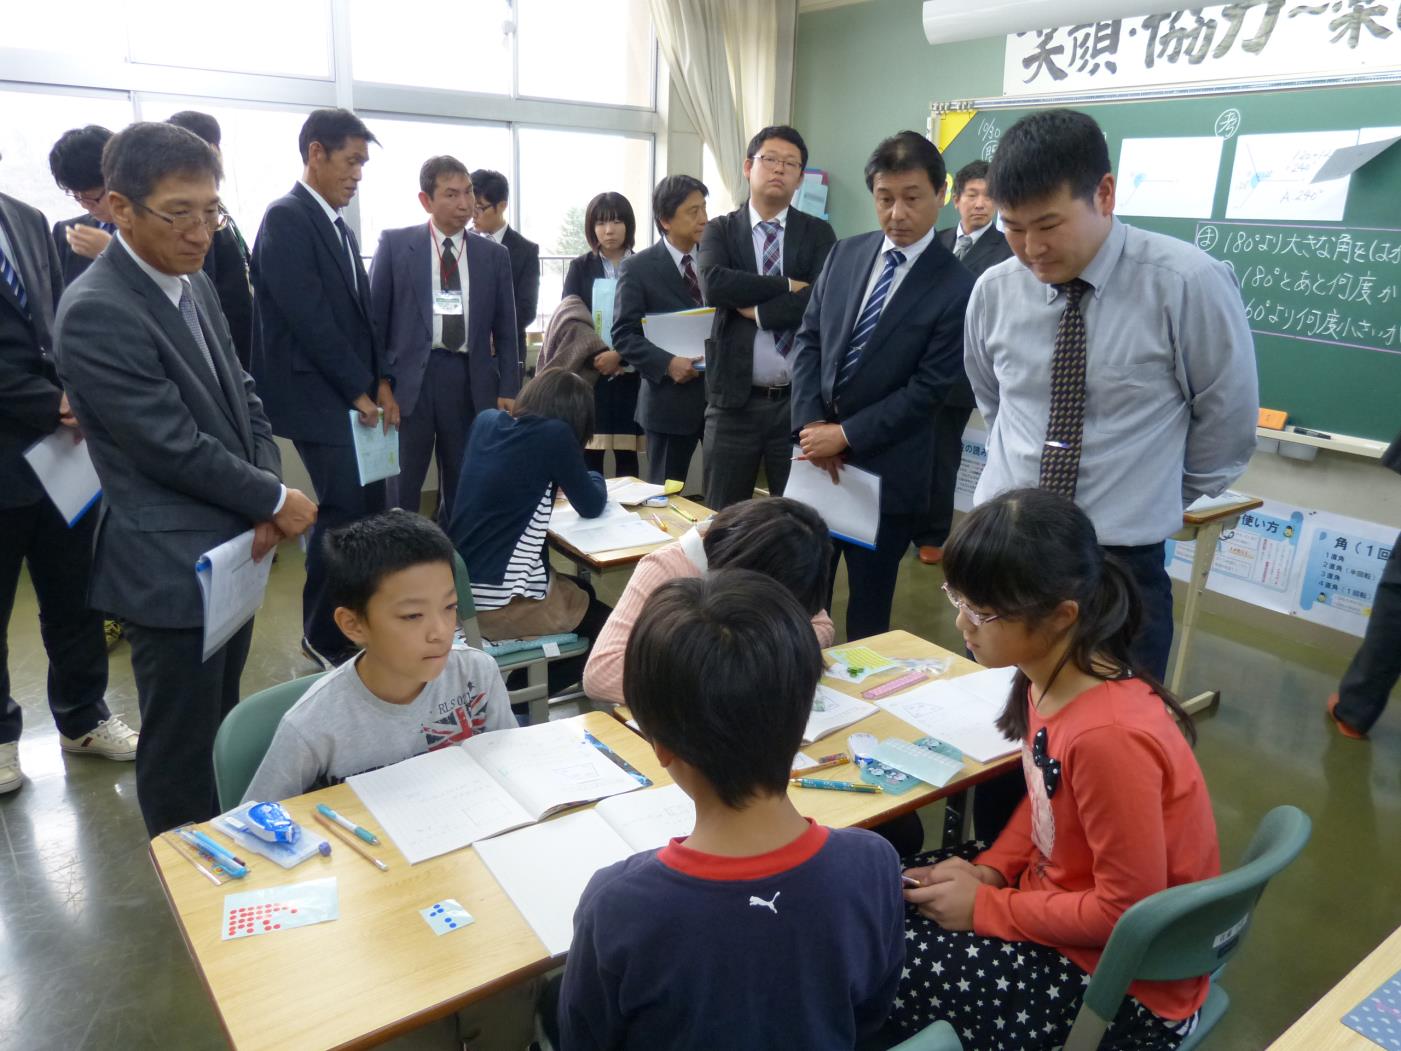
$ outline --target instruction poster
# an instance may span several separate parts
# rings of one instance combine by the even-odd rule
[[[963,447],[962,458],[955,483],[954,500],[955,509],[965,513],[972,510],[974,492],[981,474],[987,463],[986,431],[969,428],[963,433]]]

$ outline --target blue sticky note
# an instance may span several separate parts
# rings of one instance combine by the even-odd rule
[[[1341,1019],[1344,1024],[1387,1051],[1401,1051],[1401,973],[1397,973]]]
[[[439,936],[472,924],[475,919],[454,899],[446,899],[427,908],[418,910],[426,923]]]

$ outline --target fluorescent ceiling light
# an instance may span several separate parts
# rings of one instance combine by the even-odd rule
[[[1182,9],[1181,0],[924,0],[923,21],[926,37],[931,44],[944,44],[1005,35],[1026,31],[1177,11]]]

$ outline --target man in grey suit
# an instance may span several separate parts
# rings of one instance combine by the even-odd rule
[[[89,596],[91,606],[126,619],[142,724],[136,760],[138,801],[151,835],[188,821],[205,820],[218,811],[211,751],[218,724],[239,699],[239,682],[252,634],[251,620],[207,660],[203,659],[203,609],[194,567],[202,553],[251,529],[255,559],[267,556],[279,540],[300,534],[315,520],[315,506],[303,493],[280,484],[280,457],[251,379],[240,369],[216,293],[200,268],[220,219],[220,162],[209,146],[192,133],[168,124],[135,123],[114,137],[104,152],[103,171],[119,235],[63,297],[55,326],[59,373],[86,438],[104,491]]]
[[[435,446],[439,480],[438,520],[445,525],[450,514],[468,435],[477,411],[490,408],[510,409],[521,379],[515,352],[516,326],[509,252],[490,238],[466,236],[466,225],[473,215],[474,195],[468,168],[452,156],[433,156],[421,167],[419,201],[431,218],[426,223],[384,231],[370,268],[371,319],[385,339],[387,366],[396,378],[396,397],[401,411],[398,506],[417,513],[422,487]]]
[[[703,346],[697,346],[694,357],[673,354],[649,341],[644,334],[643,318],[646,314],[675,312],[702,306],[702,295],[696,265],[699,243],[707,221],[705,201],[709,191],[701,181],[689,175],[671,175],[659,182],[653,194],[653,215],[661,238],[653,245],[623,262],[616,292],[613,346],[643,377],[636,420],[646,432],[648,462],[647,481],[658,484],[670,479],[684,480],[704,427],[705,385],[696,366],[704,352]]]

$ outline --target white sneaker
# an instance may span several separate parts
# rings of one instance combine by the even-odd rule
[[[0,744],[0,795],[18,790],[21,786],[23,779],[18,753],[18,743],[10,743]]]
[[[78,739],[69,738],[60,734],[59,738],[62,749],[69,752],[101,756],[118,761],[132,761],[136,756],[139,734],[132,730],[117,716],[112,716]]]

